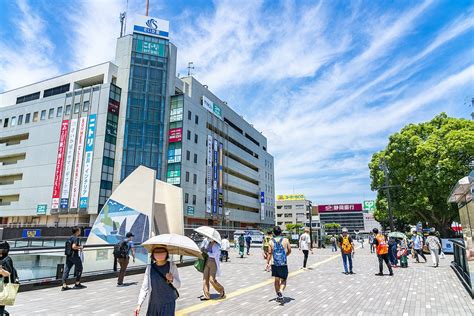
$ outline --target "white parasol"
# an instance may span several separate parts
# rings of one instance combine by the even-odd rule
[[[211,239],[215,241],[219,244],[221,244],[221,237],[219,232],[215,229],[211,227],[206,226],[202,226],[195,229],[193,230],[200,234]]]
[[[155,248],[159,247],[167,249],[169,254],[172,254],[202,258],[201,252],[199,248],[193,240],[185,236],[180,235],[176,234],[162,234],[153,237],[141,244],[150,252]]]

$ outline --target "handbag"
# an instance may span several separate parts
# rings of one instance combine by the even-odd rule
[[[208,254],[204,252],[202,252],[202,259],[197,259],[194,264],[195,269],[200,272],[203,273],[205,267],[208,259]]]
[[[9,283],[4,283],[3,278],[4,277],[1,278],[0,285],[0,305],[9,306],[10,306],[14,305],[18,292],[20,284],[16,283],[13,282],[12,274],[11,272]]]

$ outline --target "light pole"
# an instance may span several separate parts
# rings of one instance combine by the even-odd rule
[[[312,202],[310,201],[308,201],[308,205],[309,217],[309,225],[310,235],[310,239],[311,247],[313,246],[313,242],[312,229]]]
[[[392,232],[396,230],[394,228],[394,223],[393,216],[391,208],[391,202],[390,187],[388,179],[388,174],[389,172],[384,160],[382,160],[379,165],[382,170],[383,170],[384,174],[385,185],[381,188],[387,190],[388,207],[389,219],[390,228]]]

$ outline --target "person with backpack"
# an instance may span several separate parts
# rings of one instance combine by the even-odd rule
[[[426,240],[427,245],[430,251],[431,256],[433,263],[433,265],[436,269],[439,265],[439,257],[442,247],[439,239],[435,234],[435,228],[432,228],[429,233],[429,235]]]
[[[79,237],[81,234],[81,229],[78,227],[73,227],[72,232],[72,236],[66,241],[65,245],[65,249],[66,261],[62,278],[62,286],[61,291],[65,291],[70,289],[67,285],[67,280],[69,276],[70,271],[73,265],[75,267],[74,272],[75,277],[76,277],[74,289],[82,289],[87,287],[82,285],[80,281],[83,269],[82,260],[81,260],[79,252],[83,250],[83,246],[80,245]]]
[[[287,238],[281,236],[282,232],[280,226],[274,226],[273,233],[274,237],[272,239],[269,243],[269,247],[267,259],[267,268],[269,268],[271,263],[272,278],[274,276],[274,286],[277,296],[276,301],[280,303],[284,303],[283,291],[286,289],[288,274],[287,258],[291,253],[291,248],[290,243]]]
[[[151,264],[147,265],[142,285],[139,296],[137,305],[134,311],[134,315],[139,316],[141,307],[149,293],[148,307],[146,315],[155,316],[168,316],[175,315],[176,300],[179,298],[179,294],[177,290],[181,285],[181,283],[176,263],[168,261],[169,257],[168,249],[158,247],[153,249],[151,256]]]
[[[374,241],[374,237],[371,233],[369,236],[369,242],[370,252],[373,253],[375,252]]]
[[[377,228],[373,228],[373,232],[375,235],[374,243],[376,247],[376,252],[378,257],[379,265],[379,273],[374,275],[379,276],[383,276],[383,261],[386,264],[389,271],[389,275],[393,277],[393,270],[391,265],[389,261],[389,249],[387,241],[387,238],[382,234],[380,234]]]
[[[242,259],[244,257],[245,247],[245,238],[243,233],[239,236],[238,240],[239,250],[239,254]]]
[[[247,248],[247,255],[250,255],[250,251],[251,243],[252,239],[250,233],[247,233],[247,237],[246,235],[245,240]]]
[[[304,230],[304,233],[300,236],[299,243],[299,250],[303,252],[304,256],[303,267],[303,269],[306,269],[307,261],[309,253],[310,250],[313,255],[313,252],[311,244],[311,239],[309,234],[310,230],[307,226]]]
[[[343,228],[342,230],[342,234],[339,238],[338,243],[339,241],[339,246],[341,250],[342,257],[344,269],[344,274],[348,275],[349,274],[354,274],[353,269],[352,257],[355,253],[355,249],[354,244],[352,237],[348,234],[348,230],[347,228]],[[348,267],[347,260],[349,264],[349,270]]]
[[[423,238],[421,237],[421,233],[416,233],[416,231],[415,231],[412,238],[412,245],[414,252],[415,258],[417,263],[419,263],[419,256],[420,256],[424,259],[424,263],[428,262],[424,254],[423,253]]]
[[[18,277],[17,272],[13,265],[13,262],[9,254],[10,247],[8,241],[1,241],[0,244],[0,274],[3,278],[3,284],[7,284],[11,282],[18,283]],[[5,305],[0,305],[0,315],[10,315],[5,309]]]
[[[135,252],[133,240],[134,235],[130,232],[128,232],[123,240],[118,243],[114,246],[114,258],[115,262],[118,262],[120,266],[120,270],[118,274],[117,286],[123,286],[123,282],[130,259],[131,254],[134,262],[135,262]]]
[[[221,251],[220,260],[222,263],[225,257],[225,262],[228,262],[230,246],[230,243],[228,239],[228,237],[227,235],[222,239],[221,244]]]

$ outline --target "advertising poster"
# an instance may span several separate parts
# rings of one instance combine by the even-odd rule
[[[66,159],[65,164],[64,176],[62,188],[60,204],[60,208],[64,209],[68,208],[69,202],[69,198],[70,188],[72,173],[72,169],[74,158],[74,152],[76,140],[77,128],[77,119],[71,119],[70,123],[70,127],[67,145]]]
[[[260,194],[261,211],[260,213],[261,215],[261,220],[264,220],[265,218],[265,196],[263,191],[261,191]]]
[[[212,136],[208,134],[207,147],[207,184],[206,209],[206,213],[211,213],[212,211],[211,205],[212,197]]]
[[[217,189],[218,185],[217,186],[218,176],[218,141],[214,139],[213,148],[213,195],[212,212],[213,214],[217,214],[217,205],[218,193]]]
[[[84,146],[85,136],[87,124],[87,117],[81,117],[79,121],[78,139],[76,149],[76,158],[74,166],[72,186],[71,195],[71,203],[70,208],[78,208],[78,203],[80,186],[81,174],[83,158]]]
[[[169,143],[179,142],[182,141],[182,128],[173,128],[169,130]]]
[[[96,125],[96,114],[89,115],[89,120],[87,132],[86,136],[85,157],[84,167],[82,179],[82,185],[80,197],[80,208],[87,208],[89,195],[91,176],[92,165],[94,145]]]
[[[223,144],[219,142],[219,161],[218,176],[218,180],[219,204],[218,214],[222,216],[223,204]]]
[[[63,172],[64,158],[68,130],[69,120],[63,120],[61,126],[60,136],[57,157],[54,180],[53,185],[52,204],[51,209],[59,209],[60,195],[61,185]]]

